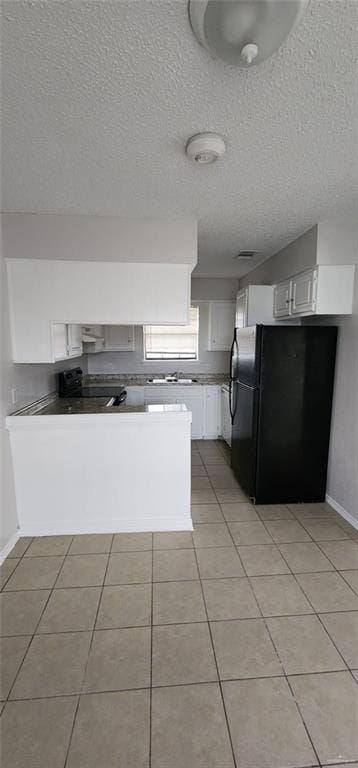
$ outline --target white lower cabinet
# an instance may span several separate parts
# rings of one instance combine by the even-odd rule
[[[176,394],[173,387],[168,385],[161,386],[152,386],[144,387],[144,404],[173,404],[177,402],[176,398]]]
[[[205,395],[205,438],[217,438],[221,430],[221,423],[220,400],[219,396],[220,388],[216,386],[207,386]]]
[[[230,447],[231,445],[231,419],[229,397],[230,399],[229,391],[228,387],[223,386],[220,393],[221,403],[221,435]]]
[[[126,405],[133,406],[139,406],[144,405],[144,386],[132,386],[126,387],[125,385],[125,389],[127,393]]]
[[[191,435],[192,439],[215,439],[220,435],[221,429],[220,394],[220,387],[214,385],[206,386],[198,386],[192,385],[183,386],[173,385],[157,386],[153,386],[143,387],[145,404],[159,404],[182,403],[192,412],[192,422]],[[140,389],[139,387],[128,387],[127,392],[131,390]],[[137,404],[129,401],[127,396],[127,404]]]
[[[186,387],[181,389],[177,388],[176,395],[176,403],[184,403],[188,409],[192,412],[192,416],[191,435],[192,439],[202,439],[205,435],[205,404],[204,391],[206,387],[191,387]]]

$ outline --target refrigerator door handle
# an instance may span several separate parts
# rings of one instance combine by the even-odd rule
[[[231,346],[230,353],[230,383],[231,385],[232,377],[232,369],[233,353],[235,342],[235,338],[234,338]],[[231,390],[230,392],[230,398],[231,396]],[[230,409],[231,411],[231,408]]]
[[[234,405],[234,408],[232,403],[233,399],[233,396],[234,390],[232,386],[232,382],[230,380],[230,406],[231,422],[233,426],[236,414],[236,401]]]
[[[234,350],[236,346],[236,359],[238,356],[238,349],[236,337],[234,335],[234,338],[231,346],[230,355],[230,380],[232,381],[236,379],[235,371],[233,376],[233,368]]]
[[[229,386],[229,406],[231,419],[231,423],[233,423],[233,419],[232,402],[232,381],[230,377]]]

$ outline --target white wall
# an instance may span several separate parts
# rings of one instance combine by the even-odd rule
[[[307,319],[306,323],[323,323],[338,326],[338,339],[336,365],[334,395],[332,415],[330,449],[328,471],[327,494],[354,518],[358,520],[358,343],[358,266],[355,277],[353,314],[349,316],[334,316],[327,318],[311,320]]]
[[[286,279],[293,275],[308,269],[316,264],[317,244],[317,224],[315,226],[267,260],[240,280],[240,289],[252,284],[274,284]]]
[[[75,365],[81,365],[86,370],[86,361],[84,357],[72,359],[71,361],[58,363],[54,365],[33,365],[13,364],[11,358],[10,336],[8,306],[8,297],[6,275],[4,261],[1,254],[0,271],[1,295],[1,363],[0,380],[1,402],[1,457],[1,497],[0,520],[0,553],[16,532],[17,526],[17,517],[12,466],[8,434],[5,428],[5,417],[12,411],[30,403],[56,390],[56,371]],[[16,389],[18,400],[16,405],[12,405],[11,392],[12,388]]]
[[[351,316],[336,316],[302,319],[305,324],[331,324],[339,327],[331,433],[327,488],[328,495],[354,518],[358,520],[358,341],[358,265],[355,277],[355,293],[353,313]],[[343,227],[341,219],[338,223],[333,220],[320,223],[295,241],[248,274],[240,282],[240,287],[250,284],[274,284],[315,264],[317,258],[311,263],[314,252],[318,243],[319,263],[358,264],[357,223],[350,220],[346,222],[347,228]]]
[[[318,226],[317,247],[317,263],[326,265],[349,264],[356,264],[358,251],[358,224],[356,220],[346,217],[347,218],[331,219],[325,221],[319,222]]]
[[[238,285],[238,281],[230,279],[211,279],[192,278],[191,289],[191,295],[192,303],[199,302],[199,361],[191,362],[182,361],[177,363],[173,361],[166,362],[145,362],[143,350],[143,334],[142,327],[135,327],[135,352],[103,353],[87,356],[89,373],[111,373],[115,374],[140,373],[153,373],[170,372],[178,369],[182,372],[211,373],[229,373],[229,352],[211,352],[207,350],[209,312],[208,300],[235,300]]]
[[[194,300],[221,300],[236,301],[236,296],[238,289],[238,279],[233,278],[195,278],[195,272],[192,276],[191,285],[191,298]]]

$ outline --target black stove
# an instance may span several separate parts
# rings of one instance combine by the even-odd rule
[[[124,403],[127,395],[125,388],[121,385],[115,386],[85,386],[82,384],[83,378],[83,371],[78,367],[61,372],[58,376],[59,391],[59,397],[74,398],[104,397],[115,398],[119,401],[117,404]]]

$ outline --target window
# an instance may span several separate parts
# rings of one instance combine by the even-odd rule
[[[181,326],[143,326],[144,344],[144,354],[145,360],[198,360],[199,315],[199,307],[190,307],[190,324]]]

